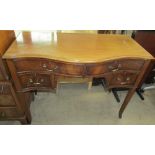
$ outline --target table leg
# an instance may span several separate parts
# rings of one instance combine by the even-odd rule
[[[27,113],[26,111],[25,119],[24,117],[21,121],[20,119],[21,124],[25,125],[24,124],[26,125],[27,124],[31,124],[32,117],[31,116],[30,109],[28,109]]]
[[[128,92],[128,94],[127,94],[123,103],[119,111],[119,118],[122,118],[122,115],[125,109],[129,102],[136,90],[136,88],[131,88]]]

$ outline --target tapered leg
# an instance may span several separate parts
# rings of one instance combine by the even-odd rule
[[[27,119],[27,118],[20,120],[20,122],[23,126],[24,125],[30,124]]]
[[[31,124],[32,118],[31,113],[29,108],[26,115],[26,117],[28,124]]]
[[[21,124],[25,125],[23,124],[27,125],[25,124],[31,124],[32,117],[31,116],[30,109],[29,109],[26,114],[25,119],[24,117],[21,121],[20,119]]]
[[[129,102],[136,90],[136,88],[131,88],[128,92],[127,96],[126,96],[124,101],[119,111],[119,118],[122,118],[122,114],[124,111]]]

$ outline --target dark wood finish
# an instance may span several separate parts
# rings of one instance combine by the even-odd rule
[[[0,108],[0,119],[9,119],[11,116],[11,118],[14,117],[19,117],[20,116],[17,109],[13,107],[9,108],[3,107],[5,108]]]
[[[123,87],[129,87],[129,88],[134,86],[135,83],[138,76],[139,72],[127,71],[116,71],[118,72],[109,73],[105,75],[105,78],[107,82],[108,88],[112,88]]]
[[[140,71],[144,64],[144,60],[140,59],[118,59],[120,60],[109,61],[102,63],[92,64],[88,64],[87,67],[87,74],[90,75],[99,75],[103,74],[107,72],[115,72],[121,70],[133,70]]]
[[[45,41],[44,39],[38,42],[33,41],[33,37],[30,37],[30,32],[26,33],[24,32],[20,35],[21,39],[24,35],[26,37],[23,42],[16,40],[3,57],[6,59],[7,65],[11,74],[16,90],[20,94],[15,107],[21,115],[21,117],[17,117],[23,125],[31,122],[31,118],[29,105],[24,101],[30,101],[30,98],[28,94],[31,91],[35,92],[39,90],[42,91],[51,90],[55,90],[59,77],[84,77],[97,78],[99,77],[104,78],[107,84],[107,88],[110,89],[117,87],[130,89],[120,109],[119,114],[119,118],[121,118],[123,112],[140,83],[149,66],[150,60],[154,58],[149,54],[142,48],[130,38],[125,36],[119,35],[108,35],[110,36],[102,35],[85,35],[81,34],[77,35],[73,34],[58,34],[57,41]],[[91,43],[94,46],[90,46]],[[11,116],[10,119],[14,119]],[[24,98],[23,103],[22,98]]]
[[[52,76],[54,75],[47,73],[46,75],[45,73],[27,72],[28,73],[18,74],[18,75],[20,83],[23,89],[23,91],[32,90],[48,90],[52,88],[53,88],[52,81]]]
[[[129,90],[127,96],[126,96],[124,101],[119,111],[119,118],[122,118],[122,115],[125,109],[133,95],[141,82],[142,79],[150,64],[150,60],[147,60],[144,65],[143,68],[140,73],[135,83],[134,87]]]
[[[14,62],[16,71],[20,73],[30,71],[41,71],[50,72],[54,72],[58,74],[72,76],[72,75],[79,76],[83,75],[84,73],[84,66],[80,64],[63,63],[61,62],[56,61],[52,61],[48,59],[34,58],[29,58],[27,59],[14,59]]]
[[[15,36],[14,31],[0,31],[0,120],[18,120],[22,123],[24,122],[28,124],[31,122],[31,114],[29,109],[31,100],[30,96],[32,95],[28,92],[29,93],[17,93],[14,87],[14,84],[10,76],[10,71],[9,73],[7,65],[5,61],[6,60],[2,60],[2,57],[5,52],[11,44],[15,39]]]
[[[128,58],[117,59],[109,61],[102,63],[90,63],[82,64],[82,63],[77,65],[75,64],[56,61],[53,61],[48,59],[28,58],[24,58],[26,59],[20,58],[22,59],[7,59],[7,63],[14,81],[16,81],[16,89],[20,92],[26,92],[32,90],[42,90],[55,89],[57,84],[57,78],[59,78],[59,76],[67,76],[76,77],[77,75],[83,77],[104,77],[106,82],[108,90],[109,89],[121,87],[119,88],[130,88],[130,89],[123,103],[119,112],[119,117],[121,118],[124,110],[132,96],[139,84],[151,61],[147,61],[143,59],[134,59]],[[44,79],[41,84],[34,85],[34,82],[37,82],[35,77],[38,73],[37,77],[41,77],[39,80]],[[52,68],[58,66],[58,68],[54,70]],[[53,78],[48,78],[51,76]],[[34,64],[34,66],[30,65]],[[48,71],[51,70],[52,69],[52,71]],[[21,63],[24,62],[23,64]],[[35,62],[36,64],[33,63]]]

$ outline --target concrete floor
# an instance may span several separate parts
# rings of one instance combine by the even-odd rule
[[[153,90],[146,91],[144,94],[145,100],[143,101],[135,94],[124,112],[122,120],[118,118],[118,113],[121,103],[118,104],[114,98],[113,93],[105,92],[102,86],[95,86],[88,92],[86,84],[61,84],[59,90],[58,94],[46,93],[40,93],[36,96],[35,101],[31,103],[32,121],[32,125],[43,125],[41,124],[50,125],[80,125],[89,125],[120,124],[155,124],[155,91]],[[0,124],[21,124],[17,121],[1,121]],[[122,102],[127,92],[118,92]]]

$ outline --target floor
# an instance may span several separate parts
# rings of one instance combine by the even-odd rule
[[[91,90],[87,90],[87,84],[61,84],[59,88],[59,92],[57,94],[47,93],[40,93],[36,96],[35,101],[31,103],[32,121],[32,125],[43,125],[41,124],[50,125],[91,125],[118,124],[155,124],[155,91],[153,90],[146,91],[144,94],[145,100],[143,101],[135,94],[125,111],[122,119],[118,119],[118,111],[122,103],[117,103],[112,93],[106,92],[101,85],[99,86],[94,86]],[[17,121],[1,121],[0,124],[21,124]],[[122,102],[126,93],[127,92],[118,92]]]

